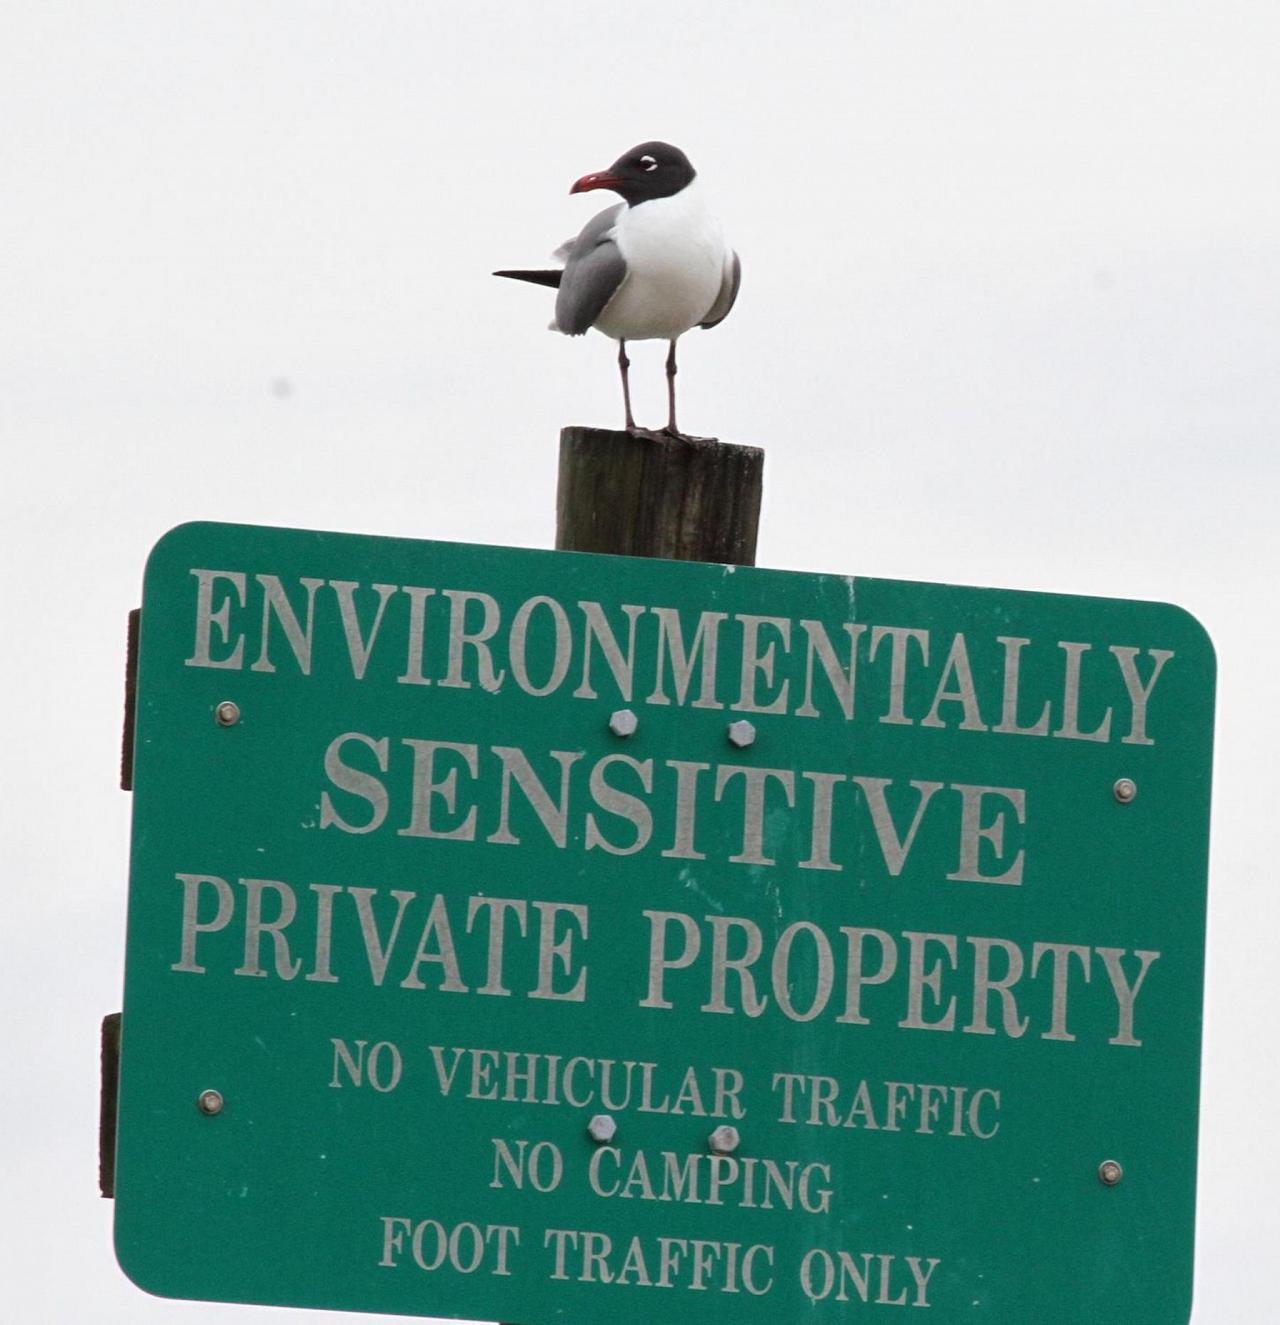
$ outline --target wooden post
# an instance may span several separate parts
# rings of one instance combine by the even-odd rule
[[[556,545],[558,549],[754,566],[761,504],[764,452],[759,448],[659,433],[633,433],[573,426],[562,429],[559,462]]]
[[[701,561],[754,566],[761,504],[764,451],[759,448],[660,433],[636,433],[571,426],[562,428],[558,477],[556,548],[562,550]]]

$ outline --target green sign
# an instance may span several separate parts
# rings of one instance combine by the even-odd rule
[[[152,1293],[191,1298],[543,1323],[840,1321],[928,1311],[928,1321],[1171,1325],[1190,1315],[1214,659],[1204,631],[1178,608],[1137,602],[199,523],[166,535],[148,561],[143,599],[117,1189],[116,1248],[130,1278]]]

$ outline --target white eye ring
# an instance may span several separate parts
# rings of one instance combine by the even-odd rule
[[[653,157],[646,155],[640,158],[640,164],[646,172],[651,172],[657,168],[657,162]]]

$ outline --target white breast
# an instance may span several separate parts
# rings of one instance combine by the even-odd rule
[[[623,211],[613,237],[627,265],[627,276],[594,325],[614,339],[674,339],[703,320],[718,297],[725,267],[726,247],[718,222],[708,211],[697,179],[673,197],[649,201]]]

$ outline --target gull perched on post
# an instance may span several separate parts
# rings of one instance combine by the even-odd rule
[[[631,407],[626,346],[629,340],[664,339],[670,344],[666,364],[669,413],[666,431],[678,435],[675,400],[676,341],[695,325],[706,329],[720,324],[734,305],[740,284],[741,262],[724,239],[718,222],[708,209],[695,170],[681,150],[669,144],[652,140],[632,148],[604,171],[585,175],[573,184],[570,194],[608,188],[624,200],[593,217],[576,238],[565,243],[554,256],[564,261],[563,269],[497,271],[496,275],[558,288],[553,328],[574,337],[594,328],[619,342],[618,362],[621,375],[627,431],[636,429]]]

